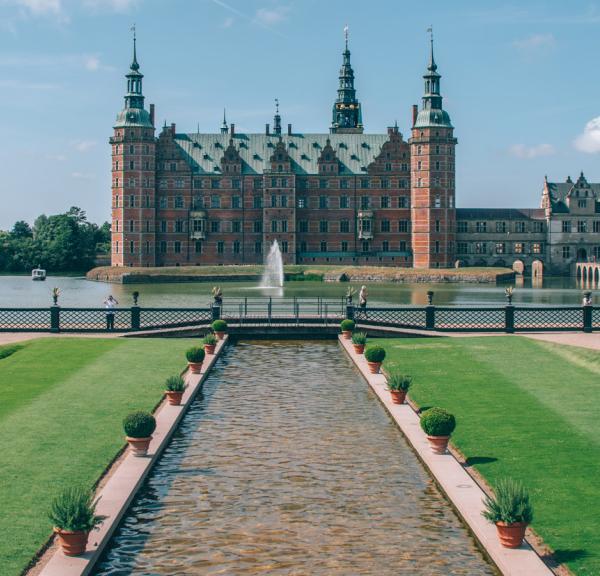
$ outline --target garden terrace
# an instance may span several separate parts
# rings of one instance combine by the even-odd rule
[[[597,417],[597,407],[600,402],[600,356],[597,351],[569,346],[562,346],[519,337],[498,336],[485,338],[447,338],[420,340],[387,339],[378,341],[388,352],[383,368],[390,370],[396,367],[414,378],[409,397],[420,406],[442,406],[457,416],[457,427],[451,440],[465,457],[467,465],[475,469],[493,486],[499,478],[510,476],[521,481],[530,489],[535,510],[533,528],[554,551],[557,560],[566,564],[576,575],[600,574],[600,522],[597,512],[597,491],[593,480],[600,476],[600,423]]]

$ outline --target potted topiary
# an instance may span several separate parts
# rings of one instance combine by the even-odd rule
[[[412,380],[410,376],[402,374],[398,372],[393,372],[388,376],[387,381],[388,389],[390,392],[392,403],[397,404],[404,404],[407,392],[410,387]]]
[[[443,454],[446,452],[450,436],[456,425],[456,421],[454,416],[442,408],[432,407],[423,412],[420,421],[421,427],[426,434],[432,451],[437,454]]]
[[[216,346],[218,340],[215,334],[209,333],[204,336],[203,341],[204,349],[206,354],[210,354],[210,355],[214,354]]]
[[[500,542],[503,547],[510,548],[518,548],[522,544],[527,526],[533,519],[533,508],[530,502],[528,493],[521,483],[509,478],[498,480],[495,491],[495,497],[487,497],[484,503],[485,509],[482,514],[488,520],[496,525]]]
[[[213,322],[211,326],[214,332],[219,340],[223,340],[227,327],[226,320],[218,319]]]
[[[192,347],[186,351],[186,357],[188,362],[188,366],[192,374],[200,374],[203,361],[205,357],[205,352],[203,348],[199,347]]]
[[[152,438],[152,434],[155,430],[156,426],[156,421],[153,415],[144,411],[136,411],[128,415],[123,421],[123,427],[126,434],[126,439],[134,455],[140,457],[146,455]]]
[[[378,346],[371,346],[365,350],[364,354],[368,364],[369,369],[371,373],[375,374],[379,373],[381,365],[385,357],[386,353],[382,347]]]
[[[344,319],[340,325],[343,337],[343,338],[348,340],[351,339],[352,333],[355,327],[355,323],[354,320],[348,319]]]
[[[367,334],[364,332],[357,332],[352,334],[352,341],[355,353],[358,354],[363,354],[367,339]]]
[[[67,556],[79,556],[85,553],[89,534],[107,517],[98,515],[95,512],[98,500],[94,501],[92,492],[81,487],[74,486],[66,488],[54,498],[48,515],[54,526],[54,531],[57,535],[63,553]]]
[[[184,379],[179,375],[175,376],[171,376],[166,380],[165,385],[166,388],[165,393],[167,397],[169,404],[176,406],[180,405],[183,394],[185,390],[186,386]]]

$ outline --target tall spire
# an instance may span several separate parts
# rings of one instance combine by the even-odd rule
[[[229,130],[229,129],[226,118],[226,110],[224,107],[223,114],[223,123],[221,129],[221,133],[223,134],[227,134]]]
[[[427,30],[430,36],[430,47],[429,60],[426,72],[423,77],[424,81],[424,95],[422,99],[422,109],[419,113],[415,123],[415,127],[439,126],[444,127],[452,127],[450,121],[449,115],[443,110],[442,105],[443,98],[440,91],[440,82],[441,76],[437,71],[437,64],[435,63],[434,54],[433,29],[430,26]]]
[[[276,112],[275,111],[274,122],[274,133],[277,135],[281,136],[282,130],[281,121],[281,117],[279,111],[279,102],[278,98],[275,98]]]
[[[137,61],[136,46],[136,25],[134,24],[131,29],[133,33],[133,60],[130,68],[135,71],[139,70],[139,65]]]
[[[356,91],[354,85],[354,72],[351,65],[350,56],[350,51],[348,47],[349,30],[347,25],[344,29],[345,48],[343,55],[343,63],[340,71],[339,80],[338,95],[332,110],[332,124],[330,130],[331,133],[362,133],[363,131],[361,106],[356,97]]]

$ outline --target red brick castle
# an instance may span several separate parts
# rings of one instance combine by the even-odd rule
[[[347,39],[329,133],[310,134],[295,132],[290,124],[284,129],[277,105],[273,126],[267,124],[264,133],[240,133],[224,119],[220,133],[178,133],[174,125],[164,127],[156,138],[153,104],[146,111],[134,39],[133,61],[128,74],[124,108],[118,115],[110,143],[112,148],[112,266],[160,266],[261,263],[272,242],[278,240],[285,263],[374,264],[424,268],[453,266],[456,259],[455,140],[449,115],[442,107],[440,80],[431,45],[421,109],[414,105],[410,138],[406,141],[396,125],[383,134],[365,134]]]

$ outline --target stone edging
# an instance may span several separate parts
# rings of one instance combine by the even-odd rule
[[[228,336],[223,340],[218,342],[214,355],[206,355],[201,374],[195,375],[188,372],[186,378],[187,387],[180,406],[171,406],[165,400],[155,414],[157,424],[147,457],[135,457],[129,451],[112,472],[106,483],[97,495],[100,499],[97,508],[97,513],[109,517],[102,524],[99,530],[91,532],[85,556],[77,557],[66,557],[58,548],[40,572],[40,576],[84,576],[90,573],[99,558],[140,487],[164,450],[195,397],[200,390],[205,379],[227,342]]]
[[[386,380],[384,374],[370,374],[364,355],[355,354],[351,341],[343,339],[340,335],[340,342],[361,373],[394,420],[438,485],[489,557],[504,576],[552,576],[553,573],[529,545],[525,543],[520,549],[508,549],[501,546],[498,539],[495,526],[486,521],[481,514],[484,508],[485,493],[452,454],[436,455],[430,449],[426,437],[419,424],[419,417],[409,404],[397,405],[392,403],[389,393],[386,388]]]

